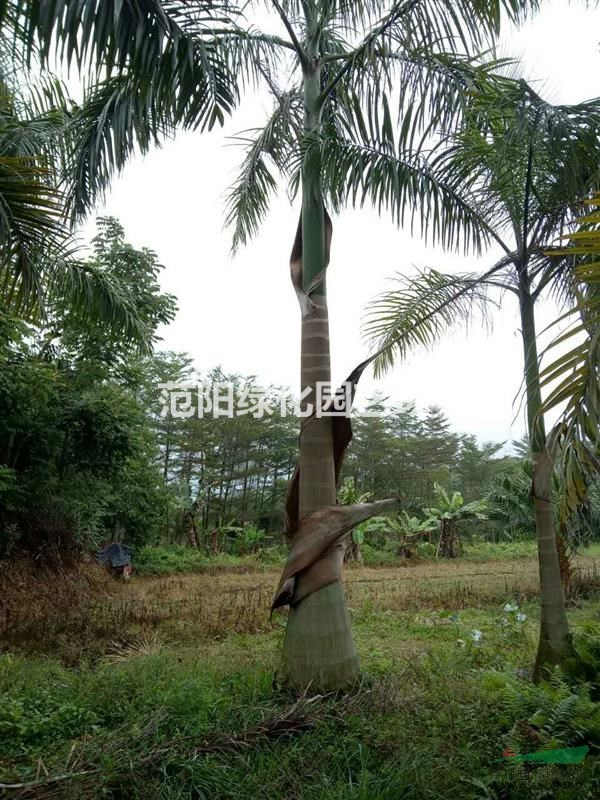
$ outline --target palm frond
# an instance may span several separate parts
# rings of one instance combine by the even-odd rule
[[[145,154],[152,145],[158,146],[163,138],[173,134],[176,126],[210,128],[217,122],[222,123],[234,102],[226,81],[216,86],[203,70],[198,70],[193,60],[183,72],[179,70],[156,76],[124,72],[93,86],[86,92],[82,105],[72,113],[66,132],[65,202],[69,216],[75,220],[82,218],[90,211],[109,185],[112,177],[122,169],[130,156],[137,150]]]
[[[135,343],[141,352],[149,352],[151,348],[151,332],[137,314],[135,304],[127,292],[123,290],[114,276],[108,274],[92,262],[84,262],[72,259],[54,264],[47,278],[47,303],[53,314],[63,318],[67,313],[71,321],[83,325],[92,325],[101,326],[109,335],[122,337]]]
[[[418,231],[428,240],[448,248],[479,249],[488,236],[487,227],[475,204],[471,203],[469,197],[460,193],[449,175],[441,180],[425,158],[408,152],[396,151],[390,134],[386,135],[387,126],[384,121],[382,133],[373,144],[356,142],[336,136],[329,136],[321,143],[319,156],[322,167],[323,193],[335,210],[347,204],[358,208],[369,202],[379,212],[388,211],[398,226],[402,226],[408,218],[412,232],[418,225]],[[304,159],[316,156],[305,150]]]
[[[600,123],[600,101],[596,100],[572,106],[554,105],[545,101],[524,81],[503,81],[496,88],[491,81],[484,92],[473,93],[464,112],[465,123],[454,137],[450,147],[442,149],[433,162],[434,168],[442,175],[451,175],[461,189],[479,198],[482,212],[501,237],[508,231],[518,239],[520,248],[526,256],[543,254],[545,244],[565,231],[578,213],[577,199],[596,186],[600,177],[600,139],[597,134]]]
[[[0,124],[2,131],[0,138],[0,267],[2,271],[2,294],[5,301],[15,307],[23,307],[40,299],[42,292],[40,283],[45,261],[60,255],[61,245],[66,233],[62,219],[62,198],[58,190],[54,158],[64,127],[64,109],[43,103],[41,96],[34,95],[33,89],[19,93],[15,87],[2,83],[0,87]],[[49,92],[53,82],[49,79],[44,82]]]
[[[388,5],[380,19],[369,26],[363,39],[343,58],[336,52],[332,56],[337,66],[323,92],[323,100],[341,90],[341,86],[367,99],[369,107],[378,106],[377,95],[384,91],[392,92],[399,100],[399,114],[405,122],[409,116],[427,130],[448,127],[460,117],[470,87],[506,67],[506,60],[491,59],[493,42],[499,28],[502,3],[480,4],[467,0],[455,3],[448,3],[435,0],[406,0]],[[535,7],[538,3],[524,4],[517,4],[524,10]]]
[[[0,272],[2,279],[0,294],[5,303],[20,308],[39,301],[43,293],[41,277],[45,260],[60,253],[65,233],[61,217],[62,209],[59,195],[48,179],[48,171],[34,164],[31,159],[0,155]]]
[[[57,2],[46,18],[24,13],[31,47],[39,39],[43,64],[50,54],[50,42],[60,49],[59,56],[76,59],[80,69],[90,58],[103,77],[94,79],[85,93],[82,105],[71,113],[66,132],[66,180],[65,195],[69,216],[74,220],[84,217],[102,195],[114,174],[120,171],[135,149],[144,152],[180,128],[208,130],[222,124],[238,102],[241,90],[250,83],[255,83],[276,64],[281,47],[277,37],[262,36],[252,28],[242,29],[235,24],[234,6],[213,3],[192,7],[184,3],[162,3],[149,0],[134,4],[109,0],[105,3]],[[73,26],[79,21],[82,27],[73,40]],[[91,9],[98,11],[95,19]]]
[[[74,110],[68,126],[65,151],[65,203],[68,216],[74,220],[84,217],[107,188],[114,173],[120,171],[136,149],[143,153],[153,144],[159,144],[161,135],[167,135],[172,129],[168,112],[156,100],[149,78],[144,81],[125,74],[107,80],[91,88],[86,92],[82,106]]]
[[[44,66],[53,59],[64,60],[69,67],[74,63],[81,72],[87,65],[96,70],[106,70],[109,75],[123,71],[155,72],[157,66],[163,59],[165,47],[174,47],[179,57],[184,57],[184,51],[188,48],[188,57],[192,59],[193,34],[215,24],[226,25],[237,12],[235,5],[227,2],[202,2],[194,5],[178,0],[55,0],[51,3],[31,3],[26,0],[7,0],[2,6],[2,23],[13,31],[15,43],[23,47],[28,58],[37,57]]]
[[[214,116],[210,123],[222,122],[222,115],[230,112],[233,104],[239,99],[240,89],[257,80],[260,74],[259,64],[274,65],[289,43],[274,35],[263,34],[251,25],[242,26],[246,19],[236,4],[227,0],[205,0],[192,4],[183,0],[58,0],[51,3],[33,4],[16,0],[3,3],[0,19],[12,33],[15,44],[24,49],[25,56],[30,62],[35,56],[44,67],[55,61],[66,63],[69,69],[73,62],[81,74],[90,73],[94,82],[121,76],[153,77],[155,95],[178,95],[176,106],[186,106],[188,96],[203,97],[203,107],[208,106],[207,97],[211,96]]]
[[[391,15],[407,21],[413,15],[418,17],[421,26],[431,23],[448,34],[462,29],[464,38],[470,33],[474,36],[480,37],[498,33],[502,13],[511,21],[516,22],[538,9],[539,0],[494,0],[488,3],[481,0],[461,0],[452,4],[446,3],[441,0],[324,0],[321,4],[321,18],[323,23],[355,36],[357,32],[382,24]],[[281,5],[288,14],[294,18],[300,17],[303,12],[302,0],[281,0]]]
[[[277,103],[272,114],[263,128],[248,132],[253,135],[238,136],[237,140],[246,147],[246,154],[238,176],[228,195],[226,212],[226,225],[233,228],[232,248],[234,252],[256,234],[268,210],[270,196],[277,191],[277,181],[271,170],[273,166],[280,173],[287,174],[298,146],[295,136],[296,132],[301,126],[302,112],[300,97],[297,92],[279,93]]]
[[[555,338],[548,350],[562,349],[567,342],[571,347],[554,359],[542,372],[542,385],[550,389],[543,411],[560,411],[560,415],[551,435],[552,442],[557,446],[560,456],[560,470],[564,480],[565,491],[560,510],[561,517],[565,522],[585,503],[590,477],[600,473],[600,230],[598,214],[591,214],[577,231],[569,235],[570,246],[549,251],[550,257],[575,258],[576,268],[574,274],[576,285],[574,292],[575,305],[560,319],[570,318],[571,323],[568,329]],[[600,196],[589,201],[588,204],[600,205]]]
[[[523,2],[519,0],[495,0],[491,2],[464,0],[448,3],[443,0],[370,0],[331,0],[324,4],[323,16],[333,26],[350,35],[355,35],[357,31],[368,30],[381,31],[381,36],[402,35],[406,41],[433,44],[442,42],[466,50],[470,48],[479,49],[499,33],[502,14],[514,22],[537,10],[539,1]]]
[[[427,348],[439,341],[448,330],[459,323],[468,325],[478,312],[485,321],[487,307],[490,302],[484,277],[472,275],[447,275],[434,270],[426,270],[413,277],[396,276],[397,287],[380,295],[369,304],[364,328],[364,332],[374,350],[379,353],[375,363],[375,374],[383,374],[399,359],[404,359],[411,350],[420,346]]]

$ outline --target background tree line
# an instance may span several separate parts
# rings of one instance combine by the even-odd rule
[[[280,396],[281,387],[261,387],[253,376],[225,374],[219,368],[195,377],[187,356],[163,352],[146,362],[153,377],[145,399],[158,446],[161,471],[171,498],[161,532],[161,540],[213,548],[215,531],[230,541],[243,536],[244,526],[263,533],[254,543],[282,544],[285,492],[296,462],[297,426],[294,417],[276,412],[258,419],[246,414],[229,418],[160,416],[159,382],[174,379],[182,384],[190,381],[208,386],[231,381],[238,399],[249,392],[264,392],[266,396]],[[527,437],[517,442],[479,442],[473,434],[454,432],[442,409],[434,405],[419,411],[413,402],[390,403],[390,398],[372,397],[355,416],[354,433],[340,481],[352,480],[354,502],[398,496],[402,513],[423,520],[427,515],[424,510],[438,504],[437,485],[450,492],[459,492],[466,503],[484,499],[487,506],[486,520],[474,519],[461,525],[463,535],[476,535],[492,540],[535,536],[531,494],[531,463]],[[597,536],[600,495],[595,487],[585,508],[564,533],[567,547],[574,546]],[[556,498],[561,487],[558,479],[555,486]],[[347,502],[341,490],[338,502]]]
[[[151,346],[157,341],[157,327],[174,318],[175,298],[160,292],[158,281],[159,266],[156,255],[148,250],[136,250],[125,242],[123,230],[114,219],[101,219],[87,266],[112,287],[136,324],[144,326],[144,340],[122,327],[111,324],[108,312],[95,319],[74,309],[58,313],[51,304],[46,306],[44,317],[29,315],[13,303],[0,309],[0,539],[0,553],[7,555],[15,544],[57,555],[92,546],[109,537],[140,543],[158,534],[168,491],[157,470],[158,444],[137,394],[146,372],[141,348],[143,340]]]
[[[173,380],[181,384],[202,382],[204,386],[228,382],[234,386],[237,399],[248,393],[264,392],[266,396],[280,396],[281,387],[261,387],[253,376],[227,375],[218,368],[204,375],[194,375],[188,357],[163,352],[148,362],[153,376],[146,399],[159,446],[163,478],[181,502],[180,514],[171,518],[165,532],[172,541],[184,541],[191,525],[203,532],[229,526],[234,529],[250,523],[270,534],[269,538],[279,541],[283,523],[285,490],[294,468],[297,443],[297,423],[294,417],[276,411],[259,419],[247,414],[231,417],[196,416],[182,417],[160,414],[159,383]],[[413,514],[435,502],[435,484],[460,491],[467,501],[488,495],[499,476],[519,474],[522,457],[505,454],[504,442],[478,443],[475,435],[454,433],[443,410],[433,405],[420,413],[412,402],[391,405],[388,398],[376,397],[368,400],[363,412],[357,411],[354,437],[341,479],[351,477],[357,491],[374,499],[397,495],[404,510]],[[490,523],[489,535],[500,535]],[[531,525],[522,532],[531,532]]]
[[[7,554],[15,545],[38,549],[90,548],[110,538],[134,543],[182,542],[215,547],[214,531],[235,541],[249,525],[265,532],[268,542],[282,542],[285,491],[294,468],[297,445],[297,422],[293,414],[281,414],[279,399],[284,396],[289,407],[293,397],[279,386],[261,387],[256,377],[225,373],[218,367],[200,376],[187,355],[168,352],[146,353],[123,329],[113,329],[72,312],[59,314],[50,308],[44,318],[35,321],[20,313],[3,311],[0,321],[0,522],[2,553]],[[357,489],[373,498],[396,495],[411,515],[434,502],[434,484],[461,491],[467,501],[488,495],[500,477],[518,476],[522,457],[505,455],[502,442],[478,443],[474,435],[454,433],[442,409],[433,406],[419,413],[412,403],[391,404],[388,398],[374,397],[357,417],[354,440],[343,475],[352,478]],[[158,342],[157,326],[168,323],[175,314],[175,298],[160,292],[158,277],[161,268],[154,252],[132,248],[116,219],[100,219],[89,266],[115,286],[135,317],[147,327],[152,346]],[[180,417],[162,413],[161,383],[232,384],[237,409],[242,397],[264,395],[273,411],[257,418],[253,415]],[[499,527],[491,522],[484,527],[491,537],[501,535]]]
[[[295,415],[280,413],[281,396],[290,408],[293,398],[285,387],[261,386],[256,377],[224,373],[219,367],[200,375],[187,355],[170,352],[145,352],[125,329],[85,318],[73,311],[60,314],[50,306],[44,318],[34,321],[23,314],[3,312],[0,321],[0,548],[5,556],[14,546],[53,551],[92,547],[111,538],[135,544],[186,543],[211,550],[229,545],[238,550],[282,542],[285,492],[295,466],[298,433]],[[357,493],[375,499],[397,495],[404,513],[419,520],[436,501],[436,485],[461,493],[466,502],[488,498],[489,518],[463,524],[464,531],[497,540],[507,535],[533,536],[527,440],[507,446],[505,442],[478,442],[473,434],[454,432],[443,410],[433,405],[419,412],[414,403],[375,396],[356,414],[355,435],[341,477],[351,479]],[[139,324],[143,322],[152,346],[159,342],[157,326],[169,323],[175,314],[175,299],[160,292],[158,278],[161,267],[154,252],[129,246],[117,220],[100,218],[88,266],[115,288]],[[244,397],[263,395],[273,411],[257,418],[251,413],[214,417],[212,413],[182,417],[163,412],[160,384],[232,385],[236,410]],[[600,509],[598,493],[592,492],[587,519],[597,519]],[[593,535],[593,524],[576,531],[580,535]]]

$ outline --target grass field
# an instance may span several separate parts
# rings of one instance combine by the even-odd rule
[[[0,791],[0,797],[220,798],[335,799],[460,798],[600,798],[600,768],[593,752],[582,765],[543,766],[530,770],[501,758],[506,744],[533,749],[600,740],[600,704],[592,694],[570,688],[563,680],[536,690],[527,681],[537,637],[537,569],[532,550],[476,548],[455,562],[422,561],[375,567],[349,567],[345,585],[365,679],[355,692],[345,697],[293,697],[277,685],[277,665],[285,618],[269,620],[268,609],[279,568],[247,559],[227,564],[203,564],[202,571],[175,575],[139,575],[128,584],[108,583],[87,575],[66,580],[82,581],[88,601],[66,589],[38,593],[39,602],[14,606],[6,616],[0,670],[0,783],[25,785]],[[580,647],[594,648],[600,640],[600,603],[597,596],[596,549],[579,557],[569,613]],[[504,611],[506,602],[519,609]]]

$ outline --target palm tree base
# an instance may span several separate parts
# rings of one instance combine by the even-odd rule
[[[542,635],[540,637],[533,673],[533,679],[534,683],[538,683],[549,675],[553,668],[557,666],[561,668],[565,667],[567,661],[571,661],[579,658],[569,635],[563,641],[559,642],[552,641]]]
[[[339,580],[315,592],[290,609],[283,648],[282,679],[287,687],[298,690],[309,689],[316,692],[346,689],[356,683],[359,677],[359,662],[352,638],[350,621],[343,585]]]

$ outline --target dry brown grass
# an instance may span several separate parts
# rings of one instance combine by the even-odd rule
[[[160,577],[138,577],[125,585],[112,580],[100,569],[87,565],[60,575],[38,574],[23,567],[9,576],[0,576],[9,590],[4,596],[0,622],[0,633],[7,645],[25,650],[60,654],[67,663],[78,663],[83,654],[92,658],[104,656],[136,642],[145,641],[159,630],[160,641],[187,644],[220,640],[232,633],[254,634],[269,631],[280,619],[269,620],[269,609],[279,570],[237,573],[232,571]],[[425,609],[478,607],[500,602],[513,595],[524,600],[538,595],[537,563],[532,557],[513,560],[421,562],[409,567],[353,567],[346,572],[345,581],[350,607],[356,611],[368,608],[394,611]],[[579,558],[578,562],[579,576],[575,584],[580,592],[589,584],[600,585],[593,558]]]
[[[26,557],[0,562],[0,637],[9,631],[21,627],[25,621],[29,625],[34,625],[50,616],[68,612],[91,598],[100,599],[108,599],[114,589],[114,581],[104,569],[93,563],[73,563],[66,565],[48,565]]]

